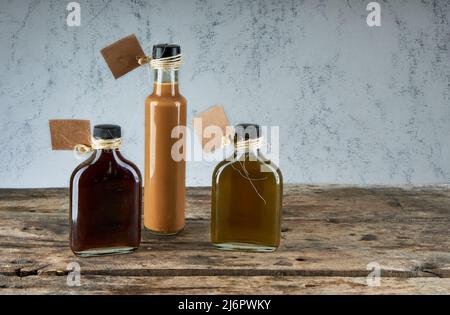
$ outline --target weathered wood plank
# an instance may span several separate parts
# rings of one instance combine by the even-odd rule
[[[433,224],[433,229],[423,224],[413,228],[407,225],[391,223],[380,225],[372,223],[354,226],[340,223],[290,221],[286,224],[281,247],[277,252],[264,254],[252,253],[226,252],[216,250],[209,244],[209,226],[203,221],[191,221],[181,235],[167,239],[156,237],[146,233],[140,250],[133,254],[113,259],[106,257],[83,259],[76,258],[69,250],[67,242],[67,230],[62,222],[48,223],[53,221],[49,218],[47,222],[35,222],[34,227],[39,227],[37,231],[28,229],[26,232],[3,228],[3,235],[10,234],[0,238],[0,272],[7,273],[22,268],[39,268],[39,272],[61,272],[69,262],[76,261],[83,265],[85,270],[93,274],[104,272],[133,275],[147,274],[154,275],[151,270],[167,270],[167,274],[177,275],[176,270],[184,270],[184,275],[197,274],[195,270],[203,270],[215,276],[222,269],[235,270],[236,274],[248,275],[250,271],[258,275],[282,273],[286,274],[315,275],[361,276],[367,274],[366,265],[374,261],[380,263],[385,271],[407,276],[413,276],[422,272],[438,273],[443,277],[449,277],[450,255],[448,250],[450,238],[448,234],[434,234],[436,230],[448,228],[448,223]],[[6,226],[13,226],[14,222],[10,222]]]
[[[368,286],[366,278],[360,277],[277,277],[266,276],[258,277],[219,277],[215,276],[183,277],[130,277],[96,276],[82,275],[80,281],[81,287],[68,287],[66,281],[66,277],[44,276],[31,276],[23,278],[0,277],[0,294],[184,294],[188,295],[199,294],[281,294],[285,295],[296,294],[306,295],[311,294],[442,294],[448,294],[450,290],[450,283],[449,279],[429,278],[410,278],[406,279],[392,278],[381,278],[380,285],[375,287]]]
[[[348,222],[363,221],[398,221],[403,219],[410,222],[432,220],[448,220],[450,209],[450,188],[445,186],[439,187],[409,188],[395,188],[381,187],[367,188],[332,186],[314,186],[288,185],[285,189],[283,208],[284,208],[284,219],[299,218],[306,220],[329,218]],[[59,212],[67,214],[68,208],[68,190],[61,188],[51,189],[0,189],[0,214],[14,210],[14,213],[55,214]],[[210,204],[210,188],[187,188],[186,209],[187,219],[200,219],[209,220]]]
[[[280,249],[276,253],[262,254],[218,251],[209,244],[209,206],[210,193],[208,188],[189,188],[187,196],[187,225],[183,234],[172,237],[157,237],[145,232],[140,250],[130,255],[81,259],[75,257],[68,248],[68,197],[66,189],[11,190],[0,189],[0,274],[16,280],[30,278],[46,281],[65,274],[67,264],[74,261],[79,262],[85,275],[92,277],[109,277],[120,276],[119,279],[139,277],[162,278],[170,282],[173,277],[188,277],[235,278],[251,276],[251,279],[273,277],[277,279],[307,277],[309,281],[317,277],[365,277],[368,273],[365,266],[371,262],[378,262],[383,268],[382,276],[401,278],[410,281],[423,277],[432,282],[436,280],[450,281],[450,191],[449,187],[417,188],[388,188],[384,187],[364,188],[330,186],[287,186],[284,199],[283,239]]]

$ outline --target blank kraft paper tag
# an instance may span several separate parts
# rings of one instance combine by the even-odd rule
[[[105,60],[115,79],[117,79],[140,66],[138,62],[138,58],[146,56],[138,40],[134,34],[133,34],[121,39],[114,43],[102,49],[101,52]]]
[[[51,142],[53,150],[73,150],[76,145],[79,144],[89,145],[91,137],[91,128],[89,120],[78,120],[74,119],[66,120],[57,119],[53,120],[49,120],[49,124],[51,136]]]
[[[211,137],[206,137],[204,132],[207,127],[211,126],[215,126],[219,127],[222,131],[222,135],[227,137],[226,130],[229,123],[223,108],[221,105],[215,105],[200,114],[194,118],[194,126],[195,132],[202,146],[204,152],[209,153],[214,152],[213,148],[221,148],[222,142],[222,138],[215,135]],[[201,124],[197,123],[200,118]]]

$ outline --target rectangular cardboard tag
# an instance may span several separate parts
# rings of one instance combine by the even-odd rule
[[[115,79],[117,79],[140,66],[137,59],[146,56],[138,40],[134,34],[133,34],[121,39],[114,43],[102,49],[101,52],[105,60]]]
[[[66,120],[57,119],[53,120],[49,120],[49,124],[51,136],[51,142],[53,150],[73,150],[76,145],[79,144],[89,145],[91,137],[91,128],[89,120],[80,120],[74,119]]]
[[[215,126],[219,127],[222,131],[223,136],[230,136],[226,134],[229,123],[222,105],[216,105],[203,112],[198,115],[194,118],[194,129],[197,136],[199,140],[205,153],[210,153],[214,151],[213,147],[214,148],[221,148],[222,142],[222,138],[214,136],[210,137],[206,137],[204,131],[207,127],[211,126]],[[197,119],[201,119],[201,124],[195,122]]]

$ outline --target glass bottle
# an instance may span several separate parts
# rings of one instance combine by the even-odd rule
[[[234,143],[235,149],[232,156],[219,163],[214,170],[212,179],[211,226],[211,236],[212,242],[216,247],[226,250],[243,250],[263,252],[274,251],[279,245],[280,240],[282,205],[282,174],[278,167],[264,158],[259,149],[262,141],[260,126],[252,124],[240,124],[235,127]]]
[[[179,71],[177,67],[171,67],[171,61],[182,55],[180,45],[168,44],[154,45],[152,57],[155,64],[151,63],[154,76],[153,93],[147,97],[145,104],[145,141],[144,202],[144,227],[153,233],[160,235],[171,235],[176,234],[184,228],[185,222],[185,176],[184,139],[180,138],[176,128],[182,128],[186,126],[186,99],[180,94],[178,80]],[[167,67],[158,66],[158,61],[160,65],[162,60],[166,60]],[[173,148],[177,148],[176,143],[180,149],[173,152]]]
[[[116,125],[96,125],[94,131],[93,146],[94,150],[91,156],[76,168],[72,174],[70,182],[70,247],[75,254],[81,256],[95,256],[107,254],[120,254],[134,251],[139,247],[141,239],[141,223],[142,181],[140,172],[137,166],[124,158],[118,148],[121,142],[121,127]]]

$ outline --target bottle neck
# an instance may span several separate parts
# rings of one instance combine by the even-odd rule
[[[248,159],[253,157],[257,158],[260,157],[260,150],[257,148],[243,149],[239,149],[235,148],[234,153],[234,157],[238,159]]]
[[[154,77],[154,81],[153,85],[154,85],[153,93],[158,96],[175,96],[179,95],[178,74],[179,70],[170,70],[154,69],[153,71]]]
[[[97,161],[101,159],[102,160],[106,159],[107,160],[115,160],[119,158],[120,158],[121,154],[119,150],[120,149],[96,149],[94,152],[94,160]]]

